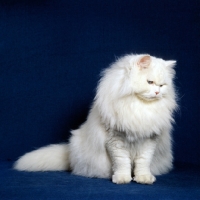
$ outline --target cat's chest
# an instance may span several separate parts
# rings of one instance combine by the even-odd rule
[[[130,119],[138,121],[136,120],[139,120],[146,122],[144,123],[152,122],[158,119],[158,118],[162,118],[162,113],[160,108],[158,108],[158,106],[154,104],[147,104],[135,102],[131,102],[133,103],[127,104],[126,115],[127,113],[127,118],[129,115]]]
[[[165,105],[160,102],[149,102],[145,103],[141,101],[127,99],[119,103],[117,110],[117,114],[118,122],[125,131],[133,132],[139,134],[150,134],[155,133],[159,134],[162,129],[166,126],[169,121],[170,115],[169,111],[166,109]]]
[[[150,126],[159,125],[159,121],[163,118],[162,113],[160,108],[156,108],[158,107],[155,105],[149,105],[138,103],[133,103],[129,105],[127,109],[125,115],[127,115],[127,119],[129,122],[129,119],[131,123],[139,125],[143,127],[148,126],[146,127]]]

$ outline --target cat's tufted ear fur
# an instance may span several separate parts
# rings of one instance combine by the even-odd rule
[[[172,68],[176,65],[176,61],[172,60],[168,60],[170,61],[165,61],[167,67],[171,67]]]
[[[149,55],[143,55],[142,58],[141,56],[137,62],[137,66],[141,69],[148,68],[150,66],[151,62],[151,56]]]

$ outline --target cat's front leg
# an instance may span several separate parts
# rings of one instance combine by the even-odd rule
[[[154,152],[156,147],[156,143],[155,139],[147,139],[147,140],[142,142],[140,146],[134,161],[135,162],[134,175],[134,179],[132,179],[138,183],[145,184],[154,184],[152,183],[156,181],[156,179],[152,174],[150,170],[150,166]]]
[[[131,163],[129,151],[126,148],[123,141],[123,138],[112,134],[112,136],[110,136],[106,144],[106,147],[109,155],[111,159],[112,165],[113,174],[112,177],[112,182],[118,184],[123,184],[131,182],[132,179],[131,174]]]

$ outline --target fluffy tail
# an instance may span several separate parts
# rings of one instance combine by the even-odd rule
[[[51,145],[44,147],[38,149],[31,152],[27,153],[17,160],[14,165],[14,169],[22,171],[59,171],[68,170],[70,169],[69,158],[69,154],[68,145],[66,144],[58,144],[56,145]]]

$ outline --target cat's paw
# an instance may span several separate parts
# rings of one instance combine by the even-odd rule
[[[139,175],[135,176],[133,180],[138,183],[145,184],[153,184],[156,180],[156,179],[152,174],[149,174],[145,175]]]
[[[124,174],[114,174],[112,177],[112,182],[118,184],[123,184],[130,183],[132,181],[132,177],[130,175]]]

